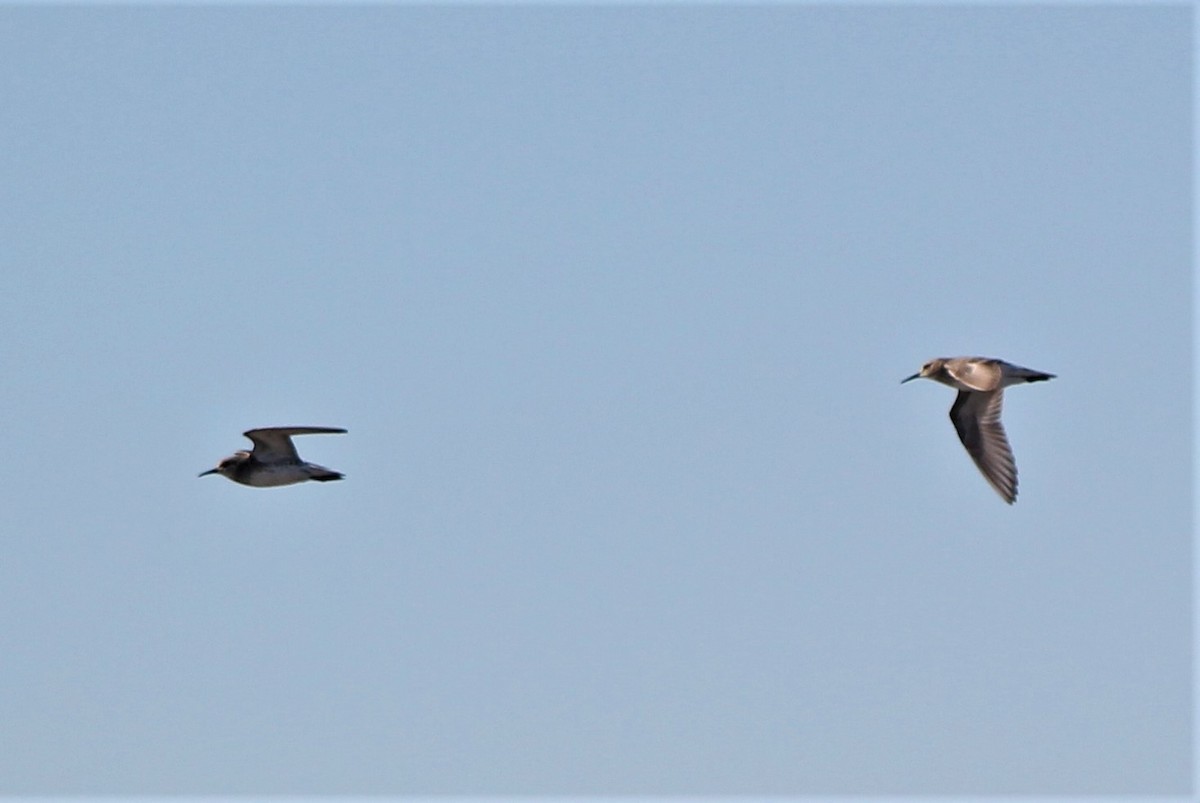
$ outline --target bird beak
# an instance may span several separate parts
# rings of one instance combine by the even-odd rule
[[[920,378],[920,372],[912,375],[908,377],[901,381],[901,384],[903,384],[914,379]]]
[[[218,469],[214,468],[204,472],[198,475],[198,477],[202,477],[207,475],[219,473]]]

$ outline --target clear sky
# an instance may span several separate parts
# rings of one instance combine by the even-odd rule
[[[0,7],[0,306],[5,434],[0,474],[0,791],[15,794],[1185,794],[1191,789],[1192,397],[1192,10],[1186,6],[791,6],[58,8]],[[946,417],[954,392],[931,382],[898,384],[930,356],[997,355],[1060,378],[1008,391],[1004,418],[1020,468],[1021,499],[1007,507],[973,468]],[[350,434],[302,438],[302,455],[348,474],[344,482],[259,490],[196,474],[245,444],[242,430],[267,425],[343,426]]]

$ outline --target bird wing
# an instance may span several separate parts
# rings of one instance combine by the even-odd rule
[[[1004,394],[999,390],[985,392],[960,391],[950,412],[950,417],[962,443],[985,478],[1007,503],[1012,504],[1017,497],[1017,471],[1013,454],[1000,419]]]
[[[244,436],[250,439],[254,445],[253,453],[255,458],[264,463],[275,462],[299,462],[299,457],[290,436],[310,434],[343,434],[347,430],[339,428],[313,427],[277,427],[253,429],[245,432]]]
[[[991,391],[999,388],[1002,376],[1000,361],[994,359],[980,358],[957,358],[947,361],[945,369],[952,378],[969,388],[976,391]]]

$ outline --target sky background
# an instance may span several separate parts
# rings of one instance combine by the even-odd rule
[[[781,795],[1188,794],[1192,784],[1192,10],[1185,6],[658,7],[60,8],[0,7],[0,403],[7,421],[0,478],[0,794]],[[1008,391],[1004,418],[1020,469],[1021,499],[1007,507],[973,468],[946,417],[954,392],[930,382],[898,384],[931,356],[997,355],[1060,378]],[[301,455],[348,474],[345,482],[260,490],[197,474],[244,445],[243,429],[276,425],[346,426],[349,435],[300,438]]]

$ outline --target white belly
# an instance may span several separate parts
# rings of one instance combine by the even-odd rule
[[[244,484],[256,487],[272,487],[288,485],[298,483],[309,479],[309,472],[303,465],[291,465],[261,466],[242,480]]]

